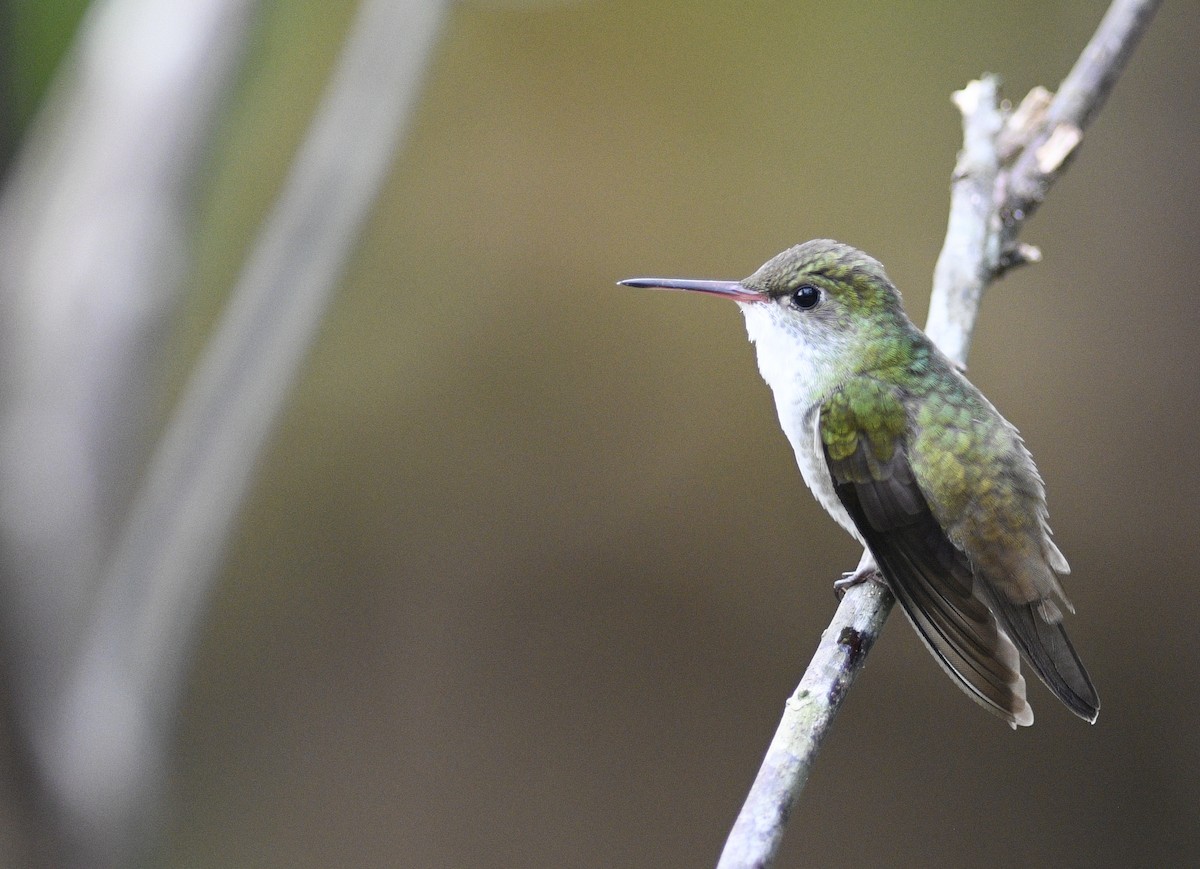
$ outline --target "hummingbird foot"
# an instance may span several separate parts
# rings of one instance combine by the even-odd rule
[[[835,595],[839,601],[843,598],[847,590],[852,587],[868,581],[874,581],[886,584],[884,579],[869,550],[865,550],[856,568],[852,571],[844,573],[839,579],[835,580],[833,584]]]

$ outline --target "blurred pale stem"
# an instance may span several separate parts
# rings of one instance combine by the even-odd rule
[[[89,486],[112,469],[87,465],[106,446],[71,414],[42,421],[42,436],[68,440],[80,457],[75,475],[65,479],[60,446],[25,440],[27,454],[10,457],[4,474],[41,473],[25,487],[22,504],[6,489],[16,538],[35,533],[60,550],[39,568],[82,605],[94,596],[94,609],[76,614],[67,630],[52,624],[54,653],[71,655],[50,683],[36,672],[30,686],[45,706],[37,720],[37,768],[67,827],[76,834],[72,859],[82,865],[122,864],[144,846],[161,789],[170,729],[196,627],[259,456],[279,414],[386,173],[440,30],[444,2],[363,0],[321,104],[209,346],[192,376],[122,520],[112,526],[111,545],[101,545],[100,510],[112,509],[112,499]],[[62,390],[91,412],[113,392],[116,400],[145,399],[146,362],[135,385],[102,379],[107,369],[90,359],[89,372],[101,382],[64,383],[54,377],[66,348],[57,346],[28,362],[56,366],[39,385],[6,400],[6,421],[22,397],[33,407]],[[128,263],[115,278],[121,287],[133,276],[146,277],[148,298],[162,292],[160,270],[149,267],[159,249],[179,250],[180,238],[163,245],[149,219],[144,235],[127,240]],[[118,42],[143,35],[163,54],[176,46],[145,22],[216,3],[163,4],[123,0],[133,11],[126,30],[105,33]],[[71,252],[57,225],[42,247],[43,268],[87,273],[87,262]],[[88,515],[52,534],[45,528],[47,488],[69,503],[84,500]],[[38,316],[69,324],[78,318],[78,301],[53,299]],[[213,74],[202,64],[177,76],[182,101]],[[163,105],[128,127],[136,141],[156,135]],[[123,297],[108,304],[92,300],[101,322],[139,304]],[[112,112],[112,104],[87,93],[75,96],[92,113]],[[36,579],[23,563],[10,567],[10,582],[24,587]],[[138,184],[146,162],[131,159],[117,175]],[[121,80],[134,92],[158,81],[155,75],[131,74]],[[51,137],[64,149],[77,131],[65,120]],[[44,180],[29,183],[27,197],[53,200]],[[161,191],[153,191],[154,217],[164,219]],[[93,61],[103,71],[119,63],[107,56]],[[112,172],[100,155],[79,154]],[[65,642],[86,623],[80,644]],[[11,217],[6,223],[12,233],[23,222]],[[52,605],[43,607],[47,620],[60,610]],[[94,232],[79,243],[95,245]]]
[[[4,644],[11,719],[50,803],[62,803],[72,785],[55,777],[103,767],[98,762],[53,774],[61,750],[55,730],[107,559],[149,448],[148,434],[158,389],[162,349],[180,293],[193,182],[220,106],[232,87],[256,3],[246,0],[200,0],[179,4],[110,0],[94,4],[79,26],[78,37],[9,171],[0,201],[0,546]]]
[[[1007,116],[998,105],[996,81],[988,75],[954,95],[963,117],[964,146],[956,166],[946,240],[937,264],[926,332],[951,359],[964,367],[982,295],[988,284],[1010,267],[1039,259],[1036,249],[1017,244],[1018,231],[1065,168],[1081,140],[1083,128],[1094,118],[1160,3],[1156,0],[1115,0],[1054,99],[1032,119],[1022,118],[1020,130],[1005,126],[1017,116]],[[778,852],[789,815],[842,702],[895,602],[891,594],[873,581],[852,587],[844,596],[785,712],[721,856],[718,869],[771,866]]]

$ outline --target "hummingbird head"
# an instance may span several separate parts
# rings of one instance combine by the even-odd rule
[[[853,373],[882,364],[898,342],[889,341],[888,336],[913,329],[901,307],[899,294],[876,259],[853,247],[827,239],[815,239],[793,247],[770,259],[751,275],[740,281],[709,281],[645,278],[620,281],[627,286],[692,291],[721,296],[737,302],[745,315],[749,337],[757,348],[760,371],[779,396],[781,388],[808,394]]]

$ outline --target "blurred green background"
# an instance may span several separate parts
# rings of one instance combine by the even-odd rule
[[[170,866],[703,866],[714,862],[783,707],[835,606],[830,584],[859,554],[804,490],[736,309],[713,300],[619,289],[613,281],[640,273],[736,279],[791,243],[827,235],[865,248],[886,264],[915,320],[923,322],[961,128],[948,95],[984,70],[1002,74],[1009,98],[1060,81],[1096,26],[1106,2],[815,3],[467,3],[453,8],[417,115],[258,480],[207,622],[180,721],[165,859]],[[942,673],[897,614],[847,703],[794,816],[780,865],[1126,866],[1200,863],[1196,528],[1200,187],[1200,5],[1164,7],[1066,175],[1024,234],[1046,257],[991,289],[976,334],[969,375],[1023,432],[1048,484],[1052,526],[1072,565],[1070,632],[1100,689],[1104,710],[1089,728],[1031,683],[1037,726],[1015,733],[968,701]],[[173,351],[176,389],[200,350],[299,142],[354,9],[351,2],[268,2],[242,80],[215,139],[196,222],[190,298]],[[26,122],[84,3],[8,4],[9,131]]]

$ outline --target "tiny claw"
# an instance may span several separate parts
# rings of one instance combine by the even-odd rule
[[[854,586],[870,581],[884,582],[883,577],[869,552],[865,552],[857,567],[852,571],[843,573],[841,577],[833,582],[833,586],[836,598],[840,601],[844,596],[847,590]]]
[[[877,570],[873,567],[865,573],[858,570],[843,573],[841,577],[833,582],[833,587],[836,598],[840,601],[844,596],[847,590],[864,582],[871,581]]]

